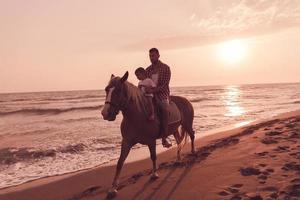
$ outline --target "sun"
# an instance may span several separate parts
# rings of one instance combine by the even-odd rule
[[[221,60],[226,63],[231,64],[233,64],[238,63],[244,59],[246,52],[247,45],[245,41],[241,40],[232,40],[219,44],[218,47],[218,54]]]

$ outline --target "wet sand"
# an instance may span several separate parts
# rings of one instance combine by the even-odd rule
[[[268,120],[252,123],[246,126],[204,137],[196,140],[196,155],[190,154],[190,143],[186,144],[183,153],[181,162],[176,162],[176,148],[160,153],[157,158],[159,179],[151,182],[149,174],[152,166],[150,158],[145,159],[125,164],[121,175],[118,193],[115,199],[231,199],[235,200],[242,199],[256,200],[263,199],[300,199],[300,110],[294,112],[286,113]],[[115,170],[115,165],[98,167],[92,169],[60,176],[45,178],[20,185],[0,190],[0,200],[24,200],[47,199],[82,200],[105,199],[111,184]]]

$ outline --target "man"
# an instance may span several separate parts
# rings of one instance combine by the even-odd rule
[[[148,77],[152,79],[156,85],[156,87],[154,88],[149,89],[149,92],[153,93],[156,99],[162,113],[160,114],[162,115],[161,120],[161,128],[162,144],[163,146],[168,148],[172,146],[167,140],[168,130],[168,115],[169,115],[168,111],[170,95],[169,84],[171,76],[171,72],[169,66],[163,63],[159,60],[160,55],[158,49],[156,48],[151,48],[149,51],[149,57],[152,64],[147,68],[146,69],[146,70]]]

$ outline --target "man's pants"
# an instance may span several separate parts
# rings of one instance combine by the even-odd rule
[[[168,126],[169,110],[169,100],[167,99],[163,99],[165,100],[157,100],[157,102],[161,112],[161,128],[160,135],[163,137],[167,137],[168,133]]]

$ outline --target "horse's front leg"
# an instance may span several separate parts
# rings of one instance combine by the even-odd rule
[[[123,166],[124,162],[126,159],[129,153],[131,148],[133,145],[128,144],[126,141],[122,140],[121,152],[117,165],[115,176],[112,184],[112,188],[109,190],[108,197],[110,198],[115,196],[117,192],[118,184],[118,182],[121,170]]]
[[[156,142],[155,140],[148,145],[148,147],[150,152],[151,160],[152,160],[153,168],[151,175],[151,179],[154,180],[158,178],[159,178],[159,177],[156,171],[157,171],[156,164]]]

